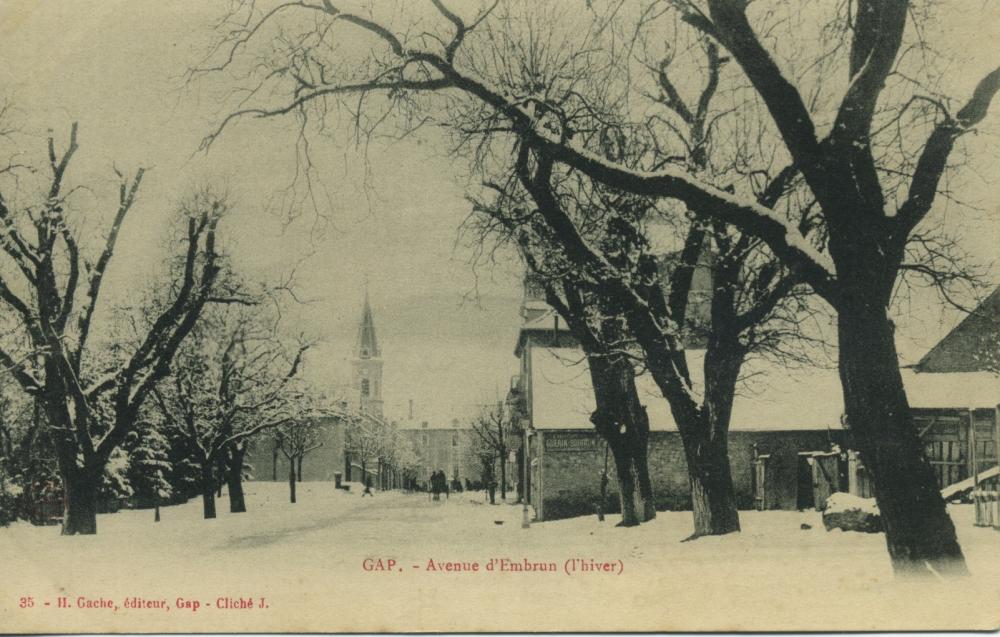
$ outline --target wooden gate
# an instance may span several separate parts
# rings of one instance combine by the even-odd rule
[[[766,510],[768,506],[767,495],[767,465],[770,458],[770,454],[759,454],[754,444],[753,453],[753,457],[751,465],[751,480],[753,500],[753,508],[757,510]]]
[[[916,410],[915,423],[924,446],[925,454],[935,473],[939,489],[969,478],[971,468],[968,456],[968,434],[972,417],[972,410]]]
[[[862,461],[859,452],[854,450],[848,450],[848,492],[859,497],[868,498],[875,497],[874,491],[871,480],[866,467]]]

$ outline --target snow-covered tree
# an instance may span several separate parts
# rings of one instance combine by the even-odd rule
[[[137,506],[144,508],[157,507],[170,501],[173,494],[173,488],[169,480],[173,467],[170,460],[170,442],[167,436],[160,430],[161,424],[146,421],[142,423],[136,431],[131,433],[124,446],[129,450],[128,480],[132,486]]]
[[[909,256],[908,245],[928,219],[959,140],[982,123],[1000,86],[1000,67],[985,71],[973,88],[959,84],[967,74],[937,72],[942,55],[927,43],[923,16],[946,10],[938,3],[918,15],[907,0],[872,0],[822,4],[810,25],[788,19],[796,12],[783,3],[722,0],[676,0],[655,11],[624,11],[620,3],[587,2],[588,11],[554,12],[553,5],[504,2],[456,11],[435,0],[433,17],[406,8],[420,28],[412,32],[372,6],[367,14],[354,13],[332,0],[320,4],[284,5],[280,11],[256,12],[254,2],[227,7],[237,19],[221,20],[222,41],[197,74],[237,69],[246,54],[273,61],[246,85],[248,92],[205,141],[207,146],[240,117],[310,116],[321,123],[343,96],[362,94],[367,113],[351,112],[358,127],[368,130],[394,108],[416,126],[434,118],[432,95],[490,113],[473,132],[507,138],[508,146],[526,148],[529,178],[540,195],[552,187],[552,179],[566,172],[733,227],[765,246],[785,268],[827,302],[837,315],[840,372],[848,421],[873,480],[894,567],[899,572],[966,573],[964,559],[913,422],[900,373],[889,308]],[[798,181],[822,233],[816,244],[806,237],[802,227],[752,190],[709,182],[684,162],[664,160],[635,168],[587,142],[603,134],[606,122],[593,123],[590,94],[623,101],[625,124],[638,130],[632,97],[643,90],[632,65],[620,67],[604,55],[610,41],[623,42],[631,53],[652,39],[673,38],[678,26],[712,42],[733,63],[719,79],[735,94],[745,82],[752,90],[751,101],[763,107],[776,140],[773,179],[784,174]],[[584,238],[580,228],[561,206],[538,205],[541,216],[567,253],[621,304],[634,337],[665,340],[671,333],[613,267]],[[556,77],[534,77],[514,91],[503,80],[523,73],[504,53],[511,41],[536,61],[562,56]],[[675,376],[658,372],[677,365],[645,352],[646,362],[665,395],[690,390]],[[372,46],[358,57],[328,43],[346,32],[366,37]],[[483,144],[477,162],[502,160],[492,145]],[[271,25],[295,31],[297,36],[265,39]],[[756,140],[736,123],[735,149]],[[527,23],[526,38],[510,31]],[[522,21],[510,15],[529,5]],[[673,145],[691,141],[681,132]],[[295,20],[305,12],[313,19]]]
[[[225,206],[220,200],[202,200],[183,212],[184,265],[170,289],[170,297],[142,332],[132,340],[134,346],[116,356],[111,367],[92,340],[93,318],[100,308],[105,274],[137,198],[144,173],[141,168],[131,178],[119,173],[118,200],[111,204],[105,239],[94,246],[85,227],[100,223],[100,209],[108,202],[87,200],[80,193],[95,190],[71,181],[70,167],[79,147],[77,124],[72,125],[66,149],[58,149],[54,135],[47,139],[47,163],[3,173],[0,185],[0,255],[4,260],[4,276],[0,282],[0,309],[8,326],[0,343],[0,362],[28,394],[37,398],[45,416],[44,421],[55,448],[64,494],[63,534],[95,534],[97,494],[109,459],[132,429],[153,384],[167,373],[173,354],[192,327],[212,291],[217,270],[215,244],[216,228]],[[111,410],[99,415],[93,407],[105,403]]]
[[[483,407],[473,420],[470,431],[466,437],[466,453],[476,459],[482,470],[483,481],[488,485],[499,477],[500,498],[505,500],[508,487],[507,465],[514,425],[509,411],[502,402]]]
[[[289,469],[288,477],[290,503],[296,503],[296,482],[302,482],[302,466],[305,456],[311,452],[323,446],[323,440],[326,429],[323,421],[316,418],[295,418],[273,429],[270,433],[275,448],[281,452],[288,461]]]
[[[98,491],[98,512],[105,513],[115,512],[130,498],[134,495],[134,490],[128,476],[128,471],[130,463],[129,453],[120,447],[114,450],[105,466]]]
[[[154,391],[157,404],[177,435],[187,440],[192,452],[192,461],[198,466],[205,519],[215,518],[215,490],[221,480],[227,484],[231,512],[246,512],[242,486],[245,456],[252,439],[259,433],[309,415],[314,407],[309,390],[299,375],[309,343],[302,339],[285,339],[277,330],[278,312],[268,312],[268,306],[254,301],[215,304],[207,313],[179,354],[170,377],[161,382]]]

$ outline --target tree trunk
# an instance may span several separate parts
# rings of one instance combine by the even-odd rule
[[[620,440],[615,444],[609,443],[615,462],[619,490],[622,520],[620,525],[627,527],[640,525],[640,520],[636,505],[636,484],[631,453]]]
[[[521,445],[516,454],[517,486],[517,503],[526,503],[526,496],[525,491],[526,489],[524,464],[525,460],[524,445],[523,440],[524,436],[522,431],[521,437],[522,441]]]
[[[288,477],[290,493],[290,503],[296,503],[296,473],[295,469],[296,465],[296,458],[294,457],[289,458],[289,473]]]
[[[727,449],[726,435],[684,441],[689,477],[691,484],[692,506],[694,518],[694,532],[692,537],[711,535],[720,535],[740,531],[740,526]]]
[[[203,515],[204,519],[212,519],[216,518],[215,494],[215,483],[213,477],[212,467],[210,462],[203,462],[201,470],[201,481],[203,504]]]
[[[642,507],[639,513],[641,522],[650,521],[656,517],[655,503],[653,497],[653,492],[648,463],[648,435],[645,441],[641,443],[641,451],[636,453],[633,458],[633,462],[636,470],[638,485],[638,491],[642,501]]]
[[[302,477],[303,473],[302,471],[303,459],[304,455],[299,455],[296,462],[297,468],[297,481],[302,483]]]
[[[242,472],[245,449],[235,444],[230,451],[229,458],[229,464],[226,477],[228,494],[231,513],[241,513],[246,511],[244,491],[242,487]]]
[[[932,469],[924,454],[923,447],[914,424],[901,378],[892,325],[886,314],[884,304],[872,299],[876,294],[865,295],[856,291],[845,295],[845,300],[838,312],[840,374],[843,387],[847,421],[852,437],[871,476],[894,570],[898,574],[967,574],[966,563]]]
[[[501,445],[500,451],[501,493],[501,499],[505,501],[506,500],[507,486],[507,469],[506,465],[507,461],[507,452],[505,447]]]
[[[272,452],[272,481],[277,482],[278,478],[277,468],[278,462],[278,457],[279,451],[276,445]]]
[[[694,521],[694,537],[709,535],[721,535],[740,531],[740,524],[728,453],[728,432],[735,390],[744,357],[735,337],[727,339],[720,329],[709,336],[705,362],[705,394],[700,415],[702,419],[697,428],[688,428],[683,437],[691,489]],[[720,325],[723,320],[716,318],[712,325]]]
[[[622,526],[635,526],[648,517],[646,512],[647,506],[652,507],[652,488],[646,473],[646,496],[637,487],[640,466],[644,466],[648,449],[648,418],[640,402],[635,384],[635,373],[630,361],[623,357],[611,357],[599,354],[587,356],[597,408],[590,418],[597,432],[608,444],[615,462],[615,469],[618,480],[622,518]],[[641,456],[642,460],[637,463],[636,459]]]
[[[95,470],[87,470],[74,467],[68,471],[63,471],[64,499],[64,515],[61,535],[84,535],[97,534],[97,493],[100,473]]]

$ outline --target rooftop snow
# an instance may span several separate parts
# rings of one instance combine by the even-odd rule
[[[744,365],[743,375],[746,379],[738,386],[731,423],[732,430],[840,429],[843,410],[843,398],[838,372],[833,369],[811,368],[785,368],[769,361],[753,360]],[[531,351],[533,418],[535,427],[543,429],[588,429],[592,426],[589,419],[594,403],[587,364],[578,348],[535,348]],[[1000,400],[1000,380],[988,374],[918,374],[910,370],[901,370],[912,407],[939,408],[992,407]],[[639,394],[649,416],[651,429],[665,431],[677,430],[666,400],[662,396],[648,372],[636,378]],[[696,393],[702,388],[704,351],[690,349],[688,357]]]

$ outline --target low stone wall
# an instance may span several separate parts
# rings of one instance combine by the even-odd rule
[[[605,464],[605,444],[593,430],[545,430],[539,432],[540,439],[534,447],[536,453],[541,450],[541,486],[541,519],[551,520],[596,513],[600,492],[600,476]],[[798,490],[798,452],[828,450],[832,441],[843,445],[843,431],[791,430],[787,431],[730,431],[729,447],[734,486],[739,507],[750,508],[753,502],[751,469],[754,443],[760,453],[770,454],[767,507],[778,509],[796,509]],[[687,470],[680,435],[675,432],[651,432],[649,452],[649,465],[657,510],[685,510],[691,507]],[[620,512],[613,457],[608,454],[607,465],[610,478],[606,501],[606,512]]]

